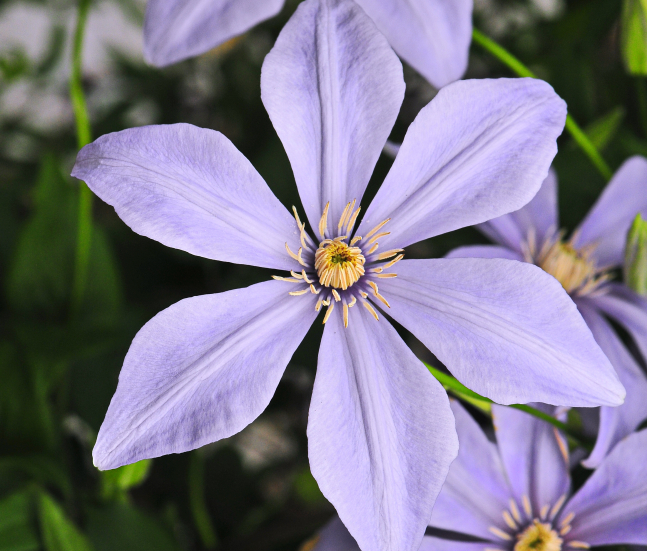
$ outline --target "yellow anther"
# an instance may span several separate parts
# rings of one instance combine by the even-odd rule
[[[328,320],[334,309],[335,304],[328,301],[329,303],[328,310],[327,310],[323,320],[323,324],[325,324]]]
[[[513,549],[515,551],[561,551],[563,541],[549,523],[541,523],[538,519],[534,519],[533,521],[524,531],[517,535],[518,540]]]
[[[347,225],[345,234],[346,233],[347,235],[351,235],[352,231],[353,231],[356,220],[361,210],[361,207],[358,207],[354,212],[350,218]]]
[[[390,232],[384,232],[375,235],[369,240],[368,240],[367,244],[371,244],[371,243],[375,242],[382,237],[386,236],[390,234]]]
[[[394,256],[398,253],[402,252],[404,250],[402,249],[393,249],[381,253],[377,256],[377,260],[384,260]]]
[[[383,221],[371,230],[365,237],[365,240],[369,238],[382,228],[384,225],[390,221],[390,218],[387,219]]]
[[[349,307],[348,304],[344,304],[343,307],[343,315],[344,327],[347,328],[348,326],[348,311]]]
[[[332,294],[336,302],[338,302],[342,299],[341,298],[338,292],[334,289],[332,290]]]
[[[512,536],[506,532],[496,527],[492,526],[487,529],[493,534],[501,539],[508,540],[512,540]]]
[[[574,540],[567,543],[568,546],[573,548],[580,549],[589,549],[590,547],[589,543]]]
[[[319,277],[319,281],[322,286],[346,290],[359,280],[360,277],[364,275],[365,271],[364,266],[365,260],[360,248],[356,247],[351,247],[341,241],[333,241],[329,243],[322,243],[315,253],[315,268]]]
[[[373,308],[367,301],[363,301],[362,303],[367,310],[371,313],[376,320],[379,320],[378,314],[377,313]]]
[[[516,530],[517,526],[509,512],[505,509],[502,514],[503,518],[505,522],[511,529]]]
[[[311,289],[307,288],[302,290],[291,292],[289,292],[289,295],[296,296],[304,295],[305,294],[309,292],[310,290]]]
[[[367,254],[372,254],[378,249],[379,245],[378,243],[375,243],[369,250]]]
[[[389,273],[383,274],[385,273],[381,273],[376,275],[377,278],[387,279],[389,278],[393,278],[397,277],[397,274],[393,273]]]
[[[358,242],[362,240],[362,237],[360,236],[354,236],[350,243],[350,246],[353,246]]]
[[[327,221],[329,206],[329,202],[328,202],[325,207],[321,218],[319,224],[319,233],[321,237],[322,240],[325,239],[325,232],[327,228]]]

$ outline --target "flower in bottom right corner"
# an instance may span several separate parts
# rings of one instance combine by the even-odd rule
[[[477,422],[458,402],[452,401],[451,406],[455,417],[460,449],[434,507],[429,528],[419,551],[575,551],[592,547],[625,544],[647,545],[647,430],[632,433],[619,442],[578,490],[573,493],[568,448],[562,434],[550,424],[519,410],[497,405],[492,406],[496,443],[489,440]],[[358,548],[339,519],[335,518],[303,547],[313,551],[352,551]],[[556,407],[532,404],[546,413],[554,414]]]

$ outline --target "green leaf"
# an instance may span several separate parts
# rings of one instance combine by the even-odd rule
[[[0,501],[0,551],[25,551],[38,550],[40,547],[37,535],[34,527],[32,523],[32,507],[30,494],[26,491],[20,491]]]
[[[623,5],[621,23],[621,43],[622,55],[625,67],[628,72],[635,75],[647,75],[647,0],[624,0]]]
[[[20,233],[7,276],[7,287],[8,301],[14,311],[28,315],[36,315],[50,319],[59,319],[65,314],[70,303],[77,233],[76,222],[78,195],[78,186],[64,176],[54,155],[46,155],[41,165],[33,195],[33,211]],[[88,269],[88,283],[80,319],[83,325],[112,322],[118,320],[122,300],[120,283],[112,252],[104,234],[98,226],[93,232],[91,252]]]
[[[92,546],[78,530],[75,526],[65,515],[63,511],[55,501],[42,491],[39,495],[39,515],[43,542],[46,551],[92,551]]]
[[[585,131],[590,140],[597,149],[601,151],[605,149],[616,135],[625,116],[626,112],[622,106],[619,106],[614,109],[599,119],[588,125]]]
[[[628,233],[627,238],[625,252],[624,277],[626,285],[636,292],[642,295],[647,295],[647,221],[638,213]]]
[[[148,475],[152,461],[147,459],[111,470],[101,472],[102,495],[106,500],[124,498],[124,494],[130,489],[144,482]]]
[[[66,516],[62,509],[50,496],[43,492],[39,493],[39,516],[43,541],[46,551],[92,551],[92,547],[86,539],[75,526]]]
[[[88,514],[88,537],[94,546],[96,551],[113,551],[117,550],[132,551],[177,551],[178,545],[170,534],[168,529],[156,519],[149,516],[125,503],[114,502],[99,509],[91,509]]]

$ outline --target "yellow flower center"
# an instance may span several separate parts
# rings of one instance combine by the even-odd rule
[[[524,531],[517,535],[518,540],[514,547],[514,551],[561,551],[563,541],[549,523],[542,523],[536,518]]]
[[[535,248],[534,238],[530,236],[524,254],[528,262],[532,262],[557,279],[569,294],[582,296],[592,293],[612,277],[606,270],[597,268],[595,261],[592,255],[594,247],[590,246],[577,249],[569,242],[563,242],[563,232],[556,236],[546,240],[538,252]]]
[[[342,241],[345,237],[323,240],[315,254],[315,268],[322,286],[345,290],[358,281],[365,273],[364,265],[365,259],[360,247],[352,247]]]

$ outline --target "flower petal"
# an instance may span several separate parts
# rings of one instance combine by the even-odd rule
[[[624,405],[616,407],[600,407],[600,425],[595,446],[588,458],[581,463],[588,468],[596,468],[613,447],[623,438],[634,431],[647,416],[647,377],[631,355],[610,325],[594,308],[595,298],[585,301],[580,299],[577,304],[582,315],[599,345],[611,362],[627,392]]]
[[[522,253],[524,244],[531,234],[537,247],[540,248],[545,238],[553,234],[558,230],[557,189],[557,177],[555,171],[551,169],[537,194],[526,206],[519,210],[491,220],[479,225],[478,229],[494,241]]]
[[[493,405],[492,412],[498,446],[518,508],[523,511],[524,496],[530,501],[534,515],[538,515],[544,506],[550,510],[558,502],[559,498],[568,494],[570,487],[568,444],[556,428],[544,421],[516,409]],[[538,403],[532,406],[553,416],[556,408]]]
[[[448,540],[429,536],[425,536],[419,551],[484,551],[484,549],[489,547],[497,549],[495,545],[488,546],[481,542],[469,542]]]
[[[187,451],[235,434],[254,420],[267,406],[292,355],[315,318],[314,295],[296,297],[287,295],[294,286],[286,282],[269,281],[246,288],[218,294],[187,298],[159,313],[138,332],[125,358],[117,389],[100,430],[93,453],[95,465],[101,469],[111,469],[146,458]]]
[[[280,203],[254,168],[226,137],[218,132],[185,124],[176,124],[134,128],[102,136],[79,151],[72,175],[84,181],[103,200],[114,207],[118,214],[135,232],[156,240],[167,246],[180,249],[195,255],[218,260],[285,270],[300,269],[284,249],[287,241],[295,252],[299,247],[299,233],[295,220]]]
[[[599,348],[570,298],[556,280],[534,265],[501,259],[435,259],[431,260],[405,260],[398,263],[397,278],[382,280],[379,291],[391,304],[389,314],[410,331],[437,356],[460,381],[470,388],[496,402],[505,404],[538,401],[558,405],[616,405],[622,403],[624,391],[607,359]]]
[[[459,441],[459,454],[450,467],[449,473],[435,504],[429,525],[435,527],[489,540],[493,538],[490,527],[505,528],[502,512],[509,507],[510,491],[496,445],[489,441],[477,423],[457,401],[451,400],[451,406],[454,414]]]
[[[340,307],[334,311],[324,330],[308,423],[309,458],[312,472],[326,498],[335,506],[340,517],[362,549],[375,551],[382,550],[418,551],[435,500],[459,447],[447,396],[442,387],[408,348],[387,320],[375,321],[368,311],[358,305],[351,311],[348,329],[344,328]]]
[[[623,264],[626,236],[633,220],[638,213],[647,216],[647,159],[640,156],[634,156],[626,161],[615,174],[610,182],[606,187],[598,200],[575,233],[576,237],[575,246],[580,247],[591,244],[595,245],[594,254],[599,265],[604,266],[615,266]]]
[[[311,226],[317,229],[325,204],[330,201],[329,228],[337,223],[348,201],[361,200],[374,167],[394,123],[404,96],[405,87],[400,62],[370,18],[352,0],[305,0],[281,32],[274,47],[264,60],[261,80],[262,100],[290,159],[303,205]]]
[[[555,140],[563,130],[566,113],[565,104],[547,83],[533,79],[462,80],[446,86],[418,115],[409,128],[399,152],[385,181],[368,210],[357,233],[361,235],[385,219],[392,218],[387,230],[392,234],[383,240],[388,247],[402,247],[442,233],[485,221],[519,209],[531,200],[544,180],[557,150]]]
[[[565,537],[569,541],[575,540],[585,542],[592,546],[623,544],[647,545],[647,430],[642,430],[627,437],[618,444],[596,470],[583,486],[564,508],[560,517],[564,517],[572,512],[575,516],[572,525],[572,531]]]
[[[359,4],[373,20],[398,54],[438,89],[461,78],[467,69],[468,55],[472,32],[472,14],[473,0],[409,0],[405,2],[398,0],[358,0]]]
[[[258,23],[275,15],[283,6],[285,0],[148,0],[144,24],[144,57],[150,63],[157,66],[165,66],[193,56],[200,55],[230,39],[250,29]]]
[[[325,525],[311,541],[315,544],[312,548],[312,551],[361,551],[355,540],[350,534],[338,516],[336,515]],[[307,544],[300,549],[307,549]]]
[[[610,284],[611,292],[595,297],[595,305],[607,315],[624,327],[633,339],[640,351],[644,359],[647,359],[647,300],[623,285],[617,284]]]
[[[519,253],[514,250],[504,246],[492,245],[473,245],[471,246],[465,246],[457,248],[449,252],[445,257],[449,259],[460,258],[486,258],[490,259],[495,258],[500,258],[524,262],[523,258]]]

